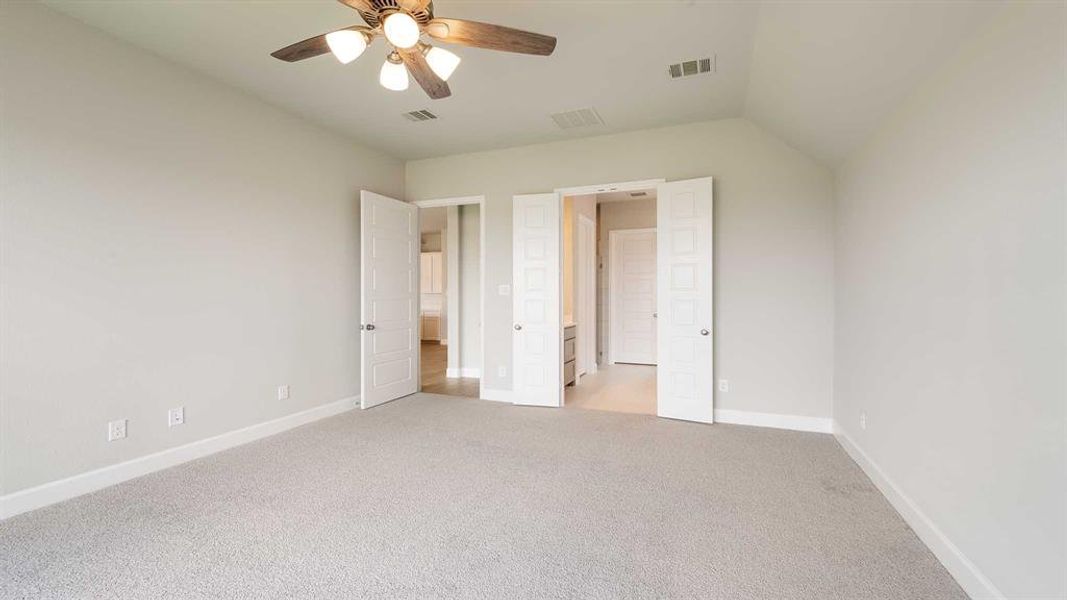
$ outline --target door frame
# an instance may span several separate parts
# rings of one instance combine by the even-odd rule
[[[617,242],[619,237],[634,233],[654,233],[658,237],[658,227],[616,229],[609,232],[608,249],[608,301],[605,306],[608,326],[608,364],[616,364],[616,338],[615,331],[619,312],[616,308],[617,297],[616,290],[618,283],[616,274]],[[657,286],[655,294],[658,294],[658,285],[659,275],[657,272],[656,279]]]
[[[479,398],[485,398],[485,379],[487,360],[485,353],[485,309],[487,292],[486,287],[486,224],[485,195],[472,195],[474,196],[451,197],[413,201],[412,204],[419,208],[456,207],[467,205],[479,205],[479,278],[480,292],[479,296],[480,322],[478,341],[480,353],[479,380]],[[453,298],[453,291],[458,299],[458,286],[449,286],[446,295],[446,318],[449,331],[460,325],[459,315],[460,303]],[[460,335],[457,330],[457,348],[462,349],[462,340],[458,339]],[[420,367],[419,389],[421,392],[421,365]],[[453,340],[449,339],[448,347],[453,348]],[[453,277],[450,273],[447,280],[451,282]],[[451,332],[447,336],[451,339]]]

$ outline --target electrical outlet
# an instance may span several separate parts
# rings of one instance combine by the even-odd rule
[[[497,371],[498,377],[506,377],[507,373],[507,369],[505,366],[501,365],[500,367],[499,365]]]
[[[168,427],[171,427],[184,424],[184,407],[176,407],[178,408],[173,408],[168,411]]]
[[[720,379],[718,382],[718,392],[729,392],[729,381],[725,379]]]
[[[278,400],[288,400],[290,396],[290,391],[288,385],[282,385],[277,388],[277,396]]]
[[[866,430],[867,426],[867,420],[866,413],[862,412],[860,416],[860,424],[861,430]]]
[[[108,423],[108,441],[114,441],[126,438],[127,436],[127,419],[120,419]]]

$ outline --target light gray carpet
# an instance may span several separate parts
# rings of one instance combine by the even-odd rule
[[[708,426],[641,416],[589,411],[522,408],[491,402],[421,394],[368,411],[355,411],[0,523],[0,597],[9,598],[738,598],[930,599],[967,597],[831,436],[726,425]]]

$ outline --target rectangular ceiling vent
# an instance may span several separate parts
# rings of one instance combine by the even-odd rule
[[[404,118],[410,121],[417,122],[432,120],[435,120],[439,117],[427,110],[419,110],[415,111],[409,112],[403,114]]]
[[[630,195],[631,197],[635,197],[635,198],[639,197],[643,197],[647,196],[647,192],[641,191],[639,192],[631,192]]]
[[[697,75],[717,72],[717,55],[712,57],[686,61],[669,65],[668,68],[669,74],[672,79],[677,79]]]
[[[560,129],[569,129],[601,125],[605,124],[594,108],[585,108],[564,112],[557,113],[549,115]]]

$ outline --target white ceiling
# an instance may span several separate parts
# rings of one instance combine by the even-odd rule
[[[745,116],[827,165],[836,165],[868,137],[923,79],[929,77],[960,45],[963,39],[995,11],[999,2],[988,0],[973,2],[964,0],[911,2],[900,0],[889,2],[769,2],[762,7],[756,29]]]
[[[545,58],[450,46],[464,60],[449,82],[454,96],[433,102],[413,83],[408,92],[389,92],[376,83],[386,45],[378,39],[358,61],[344,67],[328,55],[289,65],[269,56],[270,52],[307,37],[360,22],[358,14],[334,0],[226,0],[187,2],[155,0],[42,0],[50,6],[162,56],[184,64],[400,158],[412,159],[744,115],[811,155],[832,165],[855,147],[919,81],[944,60],[989,9],[989,2],[795,2],[769,3],[686,0],[558,0],[436,0],[436,15],[480,20],[558,36],[556,54]],[[559,131],[549,113],[594,106],[606,123],[601,127]],[[718,73],[676,80],[667,76],[667,64],[717,54]],[[411,123],[400,113],[427,108],[441,117],[436,121]]]

